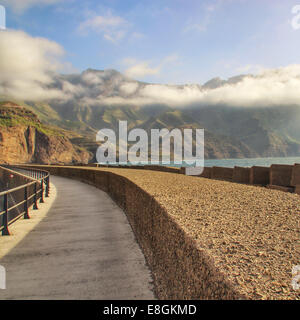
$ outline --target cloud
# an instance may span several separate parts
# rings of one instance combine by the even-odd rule
[[[56,89],[49,88],[54,81],[53,76],[56,72],[61,70],[63,66],[61,59],[64,54],[63,48],[56,43],[43,38],[35,38],[21,31],[10,31],[1,32],[0,43],[0,94],[15,97],[20,99],[41,100],[56,98],[62,99],[64,93]]]
[[[14,11],[18,13],[22,13],[29,8],[38,5],[49,5],[60,2],[65,1],[63,0],[2,0],[2,2],[1,2],[3,5],[11,7]]]
[[[213,86],[189,85],[174,85],[146,84],[131,80],[114,70],[99,71],[95,70],[88,70],[80,74],[75,74],[64,76],[59,75],[65,64],[63,60],[64,50],[58,43],[42,38],[32,37],[24,32],[11,30],[1,33],[0,42],[0,95],[20,99],[18,100],[43,101],[70,102],[75,101],[80,104],[97,105],[106,104],[110,105],[117,104],[135,105],[164,104],[174,107],[182,108],[193,105],[198,107],[213,105],[226,105],[234,107],[259,107],[296,105],[300,107],[299,93],[300,89],[300,64],[291,65],[275,69],[264,69],[256,75],[247,75],[217,81],[219,85]],[[177,63],[178,58],[175,54],[164,58],[159,65],[153,67],[148,62],[140,62],[130,57],[123,62],[129,65],[130,74],[142,76],[146,74],[158,74],[165,65],[172,63]]]
[[[86,72],[86,73],[83,74],[82,79],[85,84],[89,86],[95,86],[103,84],[103,79],[96,75],[97,74],[91,73]]]
[[[151,75],[156,75],[160,73],[160,67],[150,67],[149,62],[145,61],[144,62],[140,62],[128,68],[125,72],[125,73],[128,77],[137,78],[143,77]]]
[[[111,16],[111,15],[106,17],[104,16],[96,16],[92,18],[85,21],[86,22],[81,23],[80,28],[82,29],[91,28],[97,30],[104,30],[107,28],[113,28],[118,27],[121,25],[126,24],[126,21],[120,17],[116,16]]]
[[[225,105],[239,107],[260,107],[277,106],[296,105],[300,106],[299,91],[300,93],[300,65],[292,65],[282,68],[266,70],[255,76],[250,75],[240,78],[240,81],[225,81],[225,85],[212,89],[206,89],[197,85],[174,86],[150,84],[143,87],[138,91],[134,97],[128,98],[124,98],[120,96],[106,98],[105,102],[111,104],[135,104],[139,105],[144,104],[165,104],[175,107],[184,107],[190,105],[206,106],[209,105]]]
[[[208,27],[211,22],[211,18],[213,13],[215,10],[215,9],[212,5],[211,7],[207,7],[205,10],[204,17],[200,19],[196,22],[191,20],[187,22],[187,23],[183,29],[182,32],[184,34],[194,31],[198,32],[196,33],[201,33],[206,31]]]
[[[125,94],[126,95],[130,95],[134,94],[137,90],[138,88],[138,84],[134,82],[128,82],[130,83],[125,83],[120,86],[120,88],[121,92]]]
[[[125,37],[128,31],[130,25],[128,21],[119,16],[115,16],[109,13],[105,16],[95,16],[86,20],[80,24],[78,30],[82,33],[88,32],[90,30],[94,31],[103,35],[104,39],[116,43]]]
[[[195,32],[200,33],[207,31],[208,27],[212,22],[212,18],[215,13],[225,2],[224,0],[215,0],[217,1],[213,1],[208,5],[204,5],[203,10],[200,10],[204,12],[203,17],[198,19],[198,21],[193,20],[189,20],[186,24],[182,31],[183,34],[195,31]]]
[[[150,66],[150,62],[148,61],[139,61],[135,59],[131,58],[128,58],[122,60],[123,64],[130,66],[125,70],[125,74],[129,77],[134,78],[142,78],[146,76],[158,75],[160,74],[162,69],[168,64],[176,62],[179,58],[176,54],[175,54],[165,57],[160,64],[156,66]]]

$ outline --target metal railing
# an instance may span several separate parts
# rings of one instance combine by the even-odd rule
[[[12,188],[0,193],[0,232],[4,235],[10,235],[8,226],[23,216],[26,219],[30,219],[29,210],[32,205],[34,210],[38,210],[38,201],[44,204],[44,196],[49,198],[50,186],[50,176],[49,172],[42,170],[30,168],[16,167],[6,166],[7,169],[11,170],[13,176],[13,172],[27,177],[32,181],[14,188]]]

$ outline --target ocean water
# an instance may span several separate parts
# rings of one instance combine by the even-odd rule
[[[292,165],[296,163],[300,164],[300,157],[269,157],[267,158],[254,158],[232,159],[205,159],[204,164],[205,167],[219,166],[222,167],[232,167],[237,166],[244,167],[261,166],[268,167],[274,164],[285,164]],[[179,167],[189,166],[184,163],[179,165],[172,163],[166,166]],[[151,164],[150,160],[149,163],[145,163],[144,165]],[[127,163],[128,167],[133,164]],[[115,163],[116,167],[119,165]],[[160,164],[165,166],[167,164]],[[134,164],[137,165],[142,165],[140,164]]]
[[[205,159],[204,164],[205,167],[219,166],[222,167],[232,167],[236,166],[245,167],[259,166],[268,167],[272,165],[273,164],[285,164],[292,165],[296,163],[300,164],[300,157],[270,157],[266,158],[254,158],[232,159]],[[186,166],[183,162],[183,165],[170,164],[170,166],[178,167],[185,166]]]
[[[243,167],[262,166],[268,167],[272,165],[273,164],[285,164],[292,165],[296,163],[300,163],[300,157],[273,157],[268,158],[255,158],[233,159],[213,159],[205,160],[205,167],[219,166],[224,167],[230,167],[239,166]]]

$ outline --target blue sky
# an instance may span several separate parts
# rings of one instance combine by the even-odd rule
[[[82,71],[88,68],[101,69],[113,68],[126,73],[135,79],[158,83],[201,83],[218,76],[225,78],[243,73],[255,73],[265,68],[273,68],[300,63],[300,30],[292,29],[291,22],[293,15],[291,11],[298,2],[286,0],[127,0],[0,0],[7,10],[7,28],[21,30],[35,37],[43,37],[56,42],[64,48],[66,53],[65,60],[72,64],[74,71]],[[70,67],[66,67],[64,71],[70,71]]]

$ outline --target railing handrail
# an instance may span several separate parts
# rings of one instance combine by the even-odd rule
[[[33,200],[33,209],[38,209],[37,201],[40,199],[40,203],[44,203],[44,190],[45,192],[45,196],[48,197],[50,188],[50,173],[47,171],[38,169],[19,166],[9,166],[9,168],[0,166],[0,168],[9,172],[20,176],[32,181],[21,185],[17,187],[6,190],[0,193],[0,197],[4,199],[3,208],[4,210],[0,212],[0,217],[3,216],[3,223],[0,224],[0,231],[2,231],[2,235],[10,235],[8,228],[9,225],[14,222],[18,219],[23,215],[26,220],[30,218],[28,211],[29,207],[29,200]],[[24,196],[22,201],[18,200],[17,204],[14,200],[13,201],[15,205],[9,206],[8,196],[13,193],[20,190],[24,190]],[[24,205],[23,211],[20,213],[18,208],[18,214],[12,218],[8,216],[12,210],[17,209],[20,205]],[[16,170],[11,170],[10,168],[20,169],[25,171],[29,171],[33,176],[25,175],[21,173]],[[34,191],[29,196],[28,191],[30,186],[34,186]],[[42,175],[39,178],[38,173]],[[10,197],[13,198],[12,194]]]
[[[12,166],[4,165],[0,165],[0,169],[4,169],[4,170],[8,171],[13,174],[17,174],[21,176],[26,179],[35,180],[35,179],[27,175],[25,175],[19,172],[17,172],[9,168],[12,168]]]
[[[23,185],[21,185],[12,189],[9,189],[5,191],[0,192],[0,197],[6,194],[14,192],[26,187],[28,187],[36,183],[36,181],[40,181],[42,179],[44,180],[50,176],[50,174],[48,171],[34,168],[30,169],[26,167],[15,166],[11,166],[8,168],[6,167],[0,166],[0,168],[2,168],[15,174],[16,173],[28,179],[35,180],[33,181]],[[14,168],[14,167],[17,168],[24,170],[31,171],[35,171],[43,173],[46,175],[41,178],[37,179],[23,174],[15,171],[9,168]]]
[[[9,168],[13,168],[20,169],[26,171],[33,171],[43,173],[47,176],[51,175],[50,174],[48,171],[40,169],[35,168],[25,167],[17,165],[14,165],[10,166],[6,167],[1,166],[7,170],[11,171],[15,173],[16,171]],[[21,173],[17,172],[19,174],[27,178],[29,178],[33,180],[41,180],[25,175]],[[44,179],[44,176],[43,177]]]
[[[37,181],[33,181],[28,183],[27,184],[21,185],[12,189],[9,189],[5,191],[1,192],[0,193],[0,197],[6,195],[4,194],[8,194],[22,189],[26,187],[28,187],[35,184],[36,182]]]

